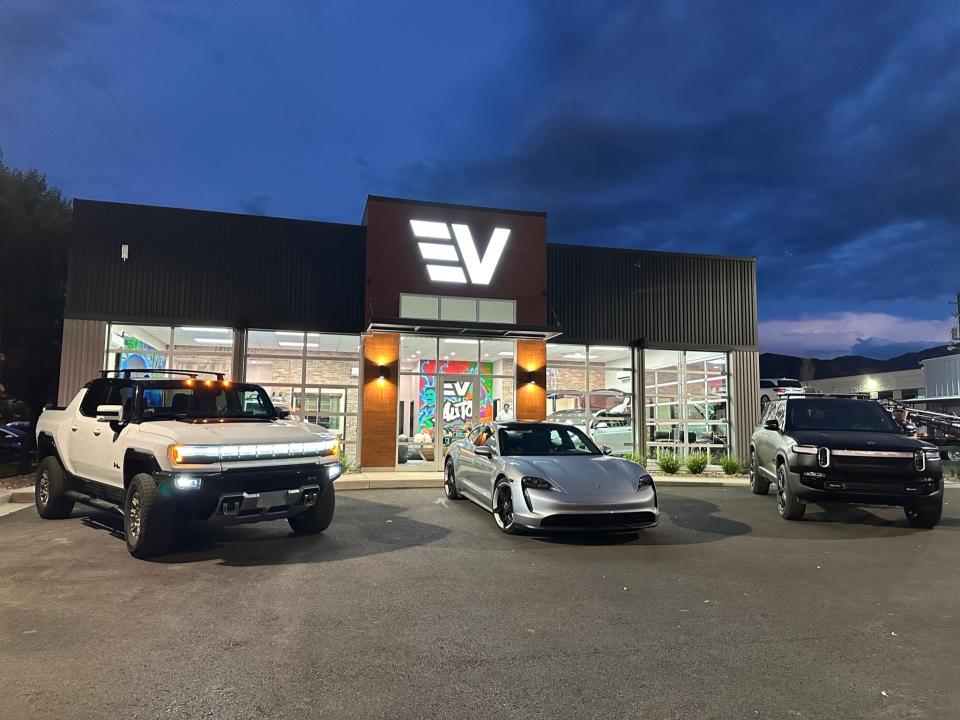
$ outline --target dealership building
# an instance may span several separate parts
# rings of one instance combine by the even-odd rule
[[[222,372],[234,380],[258,383],[295,416],[326,426],[341,436],[347,456],[364,470],[439,470],[446,445],[480,422],[496,419],[554,419],[579,426],[617,454],[636,453],[653,459],[662,450],[746,457],[750,435],[758,419],[758,369],[755,259],[548,243],[546,213],[442,204],[370,196],[361,223],[354,225],[82,200],[75,200],[64,326],[60,384],[61,404],[103,368],[140,370],[182,368]]]

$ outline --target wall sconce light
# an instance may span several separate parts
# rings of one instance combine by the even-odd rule
[[[389,366],[381,365],[378,368],[379,372],[377,377],[381,380],[389,380],[391,375]]]
[[[536,384],[536,372],[532,371],[527,371],[523,376],[523,381],[527,384]]]

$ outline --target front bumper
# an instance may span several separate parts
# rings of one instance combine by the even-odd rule
[[[936,504],[942,501],[943,487],[942,476],[938,462],[935,467],[928,466],[925,472],[910,470],[887,472],[878,469],[826,468],[810,465],[793,465],[786,475],[791,491],[802,500],[818,502],[834,501],[855,504],[905,506]]]
[[[515,487],[513,507],[515,523],[529,529],[554,530],[629,530],[647,528],[657,525],[660,513],[655,488],[646,488],[642,491],[619,494],[586,495],[575,495],[554,491],[526,489]]]
[[[288,517],[304,512],[312,506],[319,496],[342,472],[342,465],[338,462],[321,464],[302,464],[230,469],[210,473],[178,472],[161,472],[154,475],[163,494],[173,500],[180,513],[198,519],[217,519],[226,522],[250,522]],[[179,487],[177,479],[193,478],[198,481],[199,487]]]

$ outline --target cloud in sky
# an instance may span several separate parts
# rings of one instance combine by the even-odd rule
[[[410,5],[377,2],[244,4],[95,0],[79,3],[35,2],[0,5],[0,140],[8,164],[42,169],[71,196],[358,222],[366,193],[548,211],[551,241],[754,256],[758,259],[759,314],[763,322],[796,320],[832,332],[837,317],[885,315],[920,324],[940,321],[960,282],[960,23],[955,0],[891,3],[866,0],[760,3],[750,0],[519,3],[509,0],[462,4],[436,0]],[[804,335],[763,335],[780,350],[811,348]],[[867,329],[859,337],[901,341]]]
[[[941,320],[919,320],[882,313],[864,313],[842,312],[820,316],[804,316],[794,319],[771,320],[760,322],[761,347],[769,352],[826,358],[850,354],[857,354],[880,359],[948,343],[955,320],[949,316]]]

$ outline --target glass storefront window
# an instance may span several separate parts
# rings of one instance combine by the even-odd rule
[[[233,346],[233,328],[213,327],[191,327],[175,327],[173,335],[174,353],[186,352],[195,353],[231,353]]]
[[[647,456],[653,460],[661,451],[670,451],[685,457],[693,452],[706,452],[712,464],[718,463],[720,457],[728,452],[730,433],[729,433],[727,353],[719,352],[644,350],[645,375],[644,379]]]
[[[513,376],[515,364],[515,342],[511,340],[480,340],[480,370],[481,374],[508,376]]]
[[[479,341],[462,338],[440,338],[439,343],[439,372],[450,374],[478,374]]]
[[[437,339],[433,338],[417,336],[401,336],[399,355],[400,372],[421,372],[426,363],[437,361]]]

